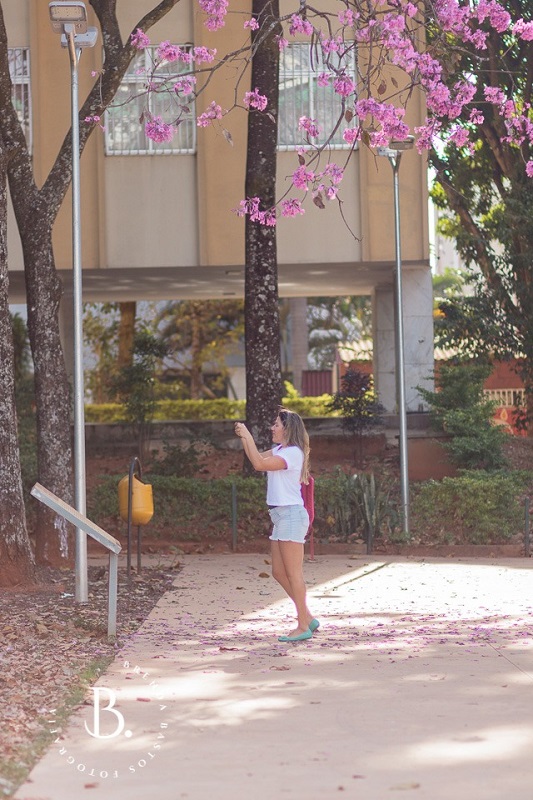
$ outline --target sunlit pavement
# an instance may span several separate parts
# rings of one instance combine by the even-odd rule
[[[184,568],[138,633],[131,639],[66,728],[15,796],[20,800],[64,800],[116,798],[167,800],[226,800],[230,798],[320,800],[347,797],[375,800],[398,797],[460,800],[533,800],[533,563],[529,560],[412,560],[325,556],[306,562],[310,607],[322,624],[311,640],[293,644],[278,644],[277,636],[292,630],[292,608],[270,576],[264,555],[184,556]]]

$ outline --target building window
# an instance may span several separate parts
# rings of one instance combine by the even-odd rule
[[[181,100],[164,86],[171,87],[173,82],[178,76],[190,70],[188,66],[179,62],[163,63],[152,77],[153,66],[156,48],[149,47],[138,53],[129,66],[113,102],[106,112],[105,125],[105,147],[107,155],[165,155],[194,153],[196,148],[195,104],[192,96],[187,108],[183,109]],[[163,118],[165,122],[176,124],[176,131],[172,141],[157,143],[146,137],[142,120],[146,112]],[[146,91],[147,79],[161,86],[162,91]]]
[[[280,75],[278,145],[278,150],[292,150],[305,144],[305,134],[298,130],[299,119],[304,116],[315,120],[322,136],[312,140],[317,145],[323,144],[337,123],[341,111],[340,98],[334,91],[331,79],[327,86],[320,86],[318,80],[322,73],[331,74],[331,70],[324,62],[321,54],[307,43],[291,43],[280,52]],[[342,60],[348,76],[355,81],[355,51],[351,42],[346,42],[347,51]],[[350,149],[350,145],[343,140],[342,133],[345,126],[341,125],[329,145],[335,149]],[[335,54],[331,54],[329,59],[338,58]]]
[[[32,146],[32,123],[31,100],[30,67],[30,54],[28,48],[9,48],[8,53],[9,71],[12,84],[12,101],[18,116],[19,121],[23,129],[29,151],[31,152]]]

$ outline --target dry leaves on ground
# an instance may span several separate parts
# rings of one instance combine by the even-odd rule
[[[179,566],[178,562],[163,568],[145,568],[139,576],[133,575],[129,585],[124,571],[119,572],[119,596],[117,618],[117,642],[109,641],[107,635],[107,603],[108,573],[104,567],[89,567],[89,603],[79,604],[74,603],[74,576],[72,571],[41,569],[38,575],[39,585],[20,591],[0,590],[0,613],[2,640],[0,655],[0,696],[2,704],[2,723],[0,727],[0,795],[9,796],[32,765],[46,741],[48,727],[45,723],[51,709],[68,713],[68,708],[82,701],[87,685],[94,682],[128,637],[141,625],[161,596],[171,585]]]

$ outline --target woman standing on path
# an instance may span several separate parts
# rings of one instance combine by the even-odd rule
[[[304,507],[301,491],[301,482],[307,483],[309,472],[309,438],[302,419],[298,414],[281,408],[271,429],[274,448],[264,453],[259,452],[251,434],[243,423],[235,423],[235,433],[240,437],[246,454],[255,470],[267,472],[267,503],[273,526],[271,537],[272,574],[295,604],[298,625],[289,635],[279,637],[279,641],[291,642],[309,639],[319,626],[318,620],[314,619],[307,606],[306,589],[303,573],[304,542],[309,526],[309,515]]]

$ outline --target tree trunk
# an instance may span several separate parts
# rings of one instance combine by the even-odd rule
[[[282,393],[276,233],[275,227],[268,227],[252,221],[247,215],[245,226],[245,341],[247,424],[261,451],[271,447],[271,426],[276,416]],[[251,85],[269,98],[267,113],[251,111],[248,118],[248,133],[245,195],[249,197],[260,197],[263,209],[271,208],[275,203],[278,93],[279,49],[275,35],[280,31],[275,27],[253,55]],[[275,18],[279,13],[279,2],[270,3],[263,0],[253,0],[252,17],[263,20],[268,11]]]
[[[190,389],[191,399],[196,400],[201,399],[203,382],[202,373],[202,362],[201,351],[202,347],[200,330],[201,326],[200,311],[194,302],[191,306],[191,356],[190,379]]]
[[[36,213],[33,227],[25,226],[20,230],[24,255],[28,310],[28,328],[34,363],[37,404],[38,469],[39,481],[48,489],[69,504],[73,504],[72,467],[72,444],[70,420],[70,389],[60,340],[59,319],[59,307],[62,291],[62,285],[55,269],[50,228],[44,220],[43,211]],[[60,565],[71,561],[73,556],[73,530],[65,520],[43,505],[39,504],[36,544],[36,558],[39,564]]]
[[[36,185],[31,157],[12,101],[8,59],[8,41],[2,6],[0,2],[0,122],[4,139],[14,150],[8,166],[9,185],[24,255],[28,310],[28,326],[34,363],[37,410],[38,464],[40,482],[66,502],[72,503],[72,449],[70,431],[70,403],[68,382],[60,340],[58,318],[61,283],[55,269],[52,245],[52,228],[71,181],[72,163],[72,138],[69,130],[66,135],[54,164],[40,189]],[[100,22],[105,53],[106,66],[101,81],[96,81],[79,114],[81,120],[90,115],[101,114],[113,99],[129,63],[136,52],[130,40],[123,44],[115,9],[117,0],[91,0],[91,4]],[[66,522],[45,507],[39,507],[36,556],[39,561],[52,564],[70,562],[72,551],[71,539]],[[134,25],[146,31],[159,21],[177,4],[178,0],[161,0]],[[84,148],[93,128],[83,124],[80,129],[80,154]]]
[[[119,303],[120,315],[120,319],[118,333],[118,368],[121,369],[132,365],[133,361],[133,351],[135,330],[136,304],[135,300],[128,302],[123,302]]]
[[[2,388],[0,395],[0,451],[1,457],[0,480],[0,588],[35,582],[34,561],[26,526],[26,519],[22,487],[15,401],[14,362],[14,350],[8,299],[7,228],[6,153],[2,142],[0,145],[0,384]]]

